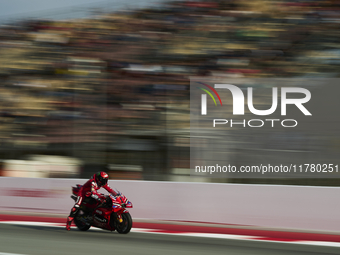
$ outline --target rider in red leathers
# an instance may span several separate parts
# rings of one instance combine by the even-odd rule
[[[118,194],[107,184],[108,180],[108,174],[104,172],[99,172],[95,174],[80,188],[77,199],[75,204],[71,210],[70,214],[67,218],[67,220],[66,229],[69,230],[74,217],[79,209],[81,204],[85,198],[90,198],[95,199],[101,202],[105,199],[104,195],[96,191],[99,189],[103,187],[104,188],[110,193],[114,195]]]

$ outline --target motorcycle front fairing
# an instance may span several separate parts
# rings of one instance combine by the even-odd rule
[[[132,208],[133,206],[131,202],[122,194],[121,193],[117,193],[120,195],[115,196],[111,194],[110,197],[112,201],[112,208],[114,212],[119,214],[123,213],[127,213],[129,211],[125,208]]]

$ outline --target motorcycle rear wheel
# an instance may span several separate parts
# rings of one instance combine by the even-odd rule
[[[132,218],[130,214],[131,213],[123,213],[121,216],[123,220],[120,224],[117,220],[115,225],[115,227],[118,233],[122,234],[126,234],[129,233],[132,227]]]
[[[87,214],[86,214],[80,210],[80,212],[79,210],[74,218],[74,222],[77,227],[80,231],[87,231],[91,226],[91,224],[90,223],[85,221],[84,217],[87,217]]]

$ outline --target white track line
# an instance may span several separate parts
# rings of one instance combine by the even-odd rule
[[[23,254],[9,253],[6,253],[0,252],[0,255],[25,255]]]

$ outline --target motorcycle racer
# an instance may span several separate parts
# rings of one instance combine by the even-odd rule
[[[96,191],[99,189],[103,187],[104,188],[110,193],[116,196],[117,194],[108,184],[108,174],[105,172],[99,172],[95,174],[83,185],[79,191],[78,196],[76,202],[71,210],[70,214],[67,218],[66,227],[67,230],[70,230],[70,226],[84,199],[91,198],[89,199],[94,199],[101,202],[105,199],[104,195]]]

